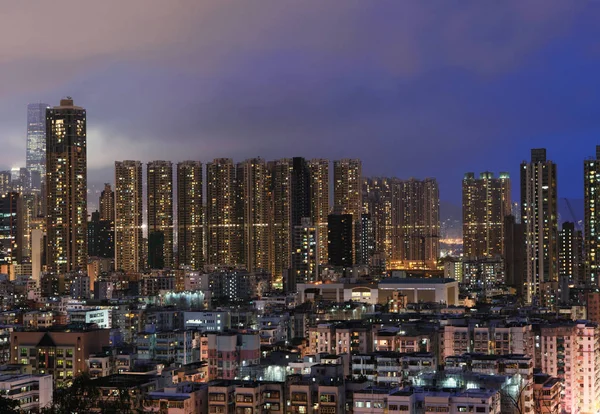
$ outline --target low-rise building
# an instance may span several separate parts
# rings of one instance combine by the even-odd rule
[[[208,384],[202,384],[185,381],[172,386],[150,392],[145,396],[143,404],[144,412],[154,413],[155,412],[163,414],[195,414],[208,412]]]
[[[47,407],[53,402],[53,379],[51,375],[31,375],[27,374],[15,375],[0,374],[0,391],[5,398],[8,398],[19,402],[19,409],[25,412],[38,412]]]
[[[11,363],[31,364],[34,374],[47,374],[52,375],[57,385],[68,385],[74,377],[87,370],[86,361],[90,355],[101,352],[103,347],[109,346],[109,330],[98,329],[94,326],[90,327],[82,326],[62,326],[46,330],[28,331],[13,331],[11,338]]]

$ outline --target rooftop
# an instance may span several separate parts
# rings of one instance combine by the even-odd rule
[[[452,283],[456,282],[455,279],[447,278],[405,278],[389,277],[391,278],[386,278],[380,281],[379,284],[424,284],[445,284]]]

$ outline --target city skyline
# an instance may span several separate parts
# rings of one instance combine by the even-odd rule
[[[599,128],[597,121],[598,96],[588,93],[599,86],[597,50],[599,3],[587,2],[570,7],[560,1],[503,2],[485,7],[476,2],[446,2],[440,13],[428,5],[399,3],[378,7],[368,4],[330,6],[308,0],[302,7],[284,7],[278,3],[265,1],[275,18],[268,18],[248,5],[238,5],[234,14],[228,5],[191,4],[177,9],[156,2],[155,7],[140,7],[133,2],[114,15],[106,3],[73,9],[38,5],[38,13],[26,13],[20,4],[7,7],[6,36],[29,24],[61,38],[79,32],[76,44],[68,50],[59,50],[50,40],[24,37],[18,43],[1,45],[5,80],[0,101],[0,137],[6,156],[0,167],[25,166],[26,105],[31,102],[46,102],[71,94],[95,115],[88,124],[90,183],[110,181],[115,159],[207,160],[224,157],[240,160],[260,156],[266,159],[301,156],[305,158],[362,158],[365,176],[434,177],[440,180],[441,199],[459,204],[461,176],[468,171],[508,171],[513,178],[530,148],[545,147],[558,166],[558,181],[572,183],[563,187],[563,197],[579,198],[584,186],[579,160],[592,155]],[[73,24],[66,28],[49,25],[58,11]],[[74,17],[78,12],[93,17],[84,21]],[[160,18],[160,32],[152,23]],[[336,26],[328,24],[335,15]]]

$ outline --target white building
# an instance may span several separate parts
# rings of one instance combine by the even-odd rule
[[[472,389],[461,391],[436,391],[421,389],[387,389],[367,388],[353,393],[354,406],[352,411],[356,414],[406,414],[439,413],[457,414],[467,412],[474,413],[501,414],[501,395],[499,390],[491,389]]]
[[[52,375],[47,375],[37,376],[25,374],[26,375],[0,375],[0,389],[5,397],[19,401],[20,405],[20,409],[26,412],[35,411],[39,411],[52,403],[53,395],[53,379]]]
[[[231,327],[231,320],[230,313],[226,311],[186,311],[184,314],[184,329],[198,329],[204,332],[221,332]]]
[[[85,310],[74,311],[69,313],[70,317],[70,322],[75,323],[93,323],[97,324],[99,328],[104,329],[112,329],[112,314],[111,310],[107,309],[87,309]]]
[[[379,282],[380,297],[387,291],[395,291],[400,292],[407,297],[408,303],[429,302],[443,303],[449,305],[458,305],[459,286],[457,280],[446,278],[386,278]]]
[[[460,355],[467,353],[471,353],[494,354],[498,355],[507,354],[521,354],[533,356],[533,336],[531,324],[511,324],[509,325],[465,326],[454,326],[448,325],[444,326],[444,331],[441,346],[444,358],[451,356]]]

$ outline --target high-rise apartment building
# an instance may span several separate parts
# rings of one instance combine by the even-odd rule
[[[240,222],[240,203],[236,179],[236,167],[231,159],[219,158],[207,164],[207,258],[208,264],[219,266],[234,266],[241,263],[242,255],[242,242]]]
[[[203,193],[202,164],[197,161],[185,161],[177,164],[177,245],[178,267],[188,266],[195,270],[199,270],[204,265],[203,234],[203,223],[204,219],[203,208]]]
[[[96,211],[91,214],[91,219],[88,223],[88,255],[91,257],[114,258],[114,251],[115,245],[113,223],[107,220],[102,220],[100,211]]]
[[[358,220],[362,211],[362,165],[360,160],[356,159],[344,159],[334,161],[334,212],[341,214],[352,214],[354,220]]]
[[[5,194],[11,191],[12,191],[12,175],[10,170],[5,170],[7,171],[0,171],[0,194]]]
[[[20,204],[20,195],[14,192],[10,192],[5,194],[0,195],[0,265],[10,265],[18,263],[23,255],[20,249],[22,242],[23,230],[20,224],[20,219],[19,215],[22,210]]]
[[[292,226],[301,225],[303,218],[311,218],[311,183],[309,166],[305,159],[301,157],[294,157],[292,160]]]
[[[525,283],[525,266],[526,268],[525,257],[524,224],[517,222],[514,215],[505,216],[504,225],[504,273],[505,283],[509,286],[515,286],[518,296],[523,296],[526,288]]]
[[[373,253],[382,255],[388,264],[400,258],[393,256],[392,241],[393,228],[392,221],[392,198],[391,183],[394,179],[375,177],[363,179],[363,208],[370,216],[373,229]]]
[[[149,267],[157,269],[164,268],[172,268],[174,264],[173,259],[174,228],[173,205],[173,169],[171,161],[153,161],[148,163],[147,168],[147,179],[148,185],[147,189],[148,233],[148,255]]]
[[[69,272],[78,269],[86,269],[87,265],[87,167],[86,144],[86,112],[84,108],[75,106],[71,97],[60,100],[60,105],[46,110],[46,175],[47,197],[46,211],[47,249],[47,265],[50,270],[59,273]]]
[[[596,324],[584,321],[570,322],[571,321],[558,324],[549,324],[541,327],[541,331],[536,346],[540,354],[538,367],[545,373],[559,378],[565,387],[561,397],[562,413],[596,413],[600,408],[600,363],[598,357],[600,350],[600,331]]]
[[[305,217],[299,225],[294,226],[293,233],[294,240],[293,243],[295,247],[292,253],[292,264],[286,288],[287,292],[296,292],[296,285],[299,283],[309,283],[318,281],[320,276],[319,271],[319,251],[320,245],[318,241],[319,234],[318,229],[312,222],[310,218]]]
[[[107,221],[114,223],[115,217],[115,195],[109,183],[105,183],[104,189],[101,193],[99,200],[99,206],[100,220]]]
[[[275,286],[282,286],[282,280],[284,273],[290,269],[291,263],[292,235],[292,159],[281,159],[273,161],[268,164],[271,175],[271,195],[273,202],[272,228],[273,246],[273,250],[272,273]]]
[[[359,250],[357,256],[357,264],[368,265],[370,260],[370,259],[374,253],[374,229],[372,217],[369,213],[362,213],[360,220],[360,227],[361,231],[360,233]]]
[[[412,179],[395,182],[392,189],[393,211],[392,219],[397,235],[393,240],[394,244],[393,249],[397,250],[397,254],[403,267],[415,267],[436,268],[439,255],[439,238],[440,228],[439,205],[439,190],[437,181],[431,177],[423,180]]]
[[[596,154],[595,158],[584,160],[584,243],[586,255],[585,278],[586,284],[597,288],[600,281],[600,144],[596,148]]]
[[[329,264],[342,267],[350,267],[354,264],[353,257],[353,249],[354,243],[353,238],[355,223],[352,214],[331,214],[328,218],[328,250]]]
[[[31,256],[31,233],[34,227],[33,222],[41,220],[40,214],[39,195],[34,193],[20,194],[20,206],[18,214],[19,216],[19,226],[22,236],[22,240],[19,246],[23,260],[29,263]]]
[[[270,208],[269,189],[270,175],[265,160],[258,158],[253,158],[238,164],[237,171],[238,188],[243,210],[243,233],[244,261],[247,270],[252,272],[259,269],[270,270],[270,228],[269,224],[270,218]]]
[[[313,159],[308,162],[311,184],[310,183],[311,217],[313,225],[317,227],[318,232],[319,254],[319,262],[322,266],[327,263],[327,218],[330,212],[329,203],[329,160],[325,159]]]
[[[360,248],[360,217],[363,211],[362,188],[362,162],[358,159],[344,159],[334,161],[334,205],[333,212],[336,214],[352,214],[354,223],[352,263],[356,263],[356,256]]]
[[[564,222],[559,232],[558,249],[558,273],[559,277],[565,277],[569,285],[573,284],[577,286],[584,285],[585,281],[583,275],[583,236],[581,231],[576,229],[574,222]]]
[[[143,248],[144,248],[143,235],[143,210],[142,165],[140,161],[125,160],[127,161],[115,161],[115,269],[130,272],[137,272],[145,268]]]
[[[495,178],[492,172],[484,172],[476,179],[474,173],[466,173],[462,183],[463,238],[463,248],[464,256],[470,258],[502,257],[504,253],[504,217],[511,214],[510,179],[508,173],[500,173],[499,177]]]
[[[27,133],[26,156],[26,167],[29,172],[30,179],[29,188],[34,191],[41,191],[43,179],[45,182],[46,170],[46,110],[50,106],[44,103],[34,103],[27,106]]]
[[[549,290],[548,286],[558,283],[558,235],[557,212],[557,173],[556,164],[546,159],[546,149],[532,149],[530,163],[525,162],[521,163],[521,219],[524,226],[526,253],[526,285],[527,289],[525,298],[527,302],[531,302],[536,298],[546,305],[552,305],[555,299],[543,293]]]

